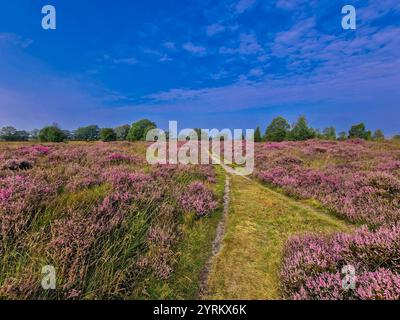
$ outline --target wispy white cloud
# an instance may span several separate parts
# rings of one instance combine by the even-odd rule
[[[184,44],[183,45],[183,49],[196,55],[202,55],[206,54],[207,51],[205,47],[201,46],[194,45],[192,42],[188,42]]]
[[[254,34],[242,33],[240,36],[240,43],[239,52],[240,54],[249,55],[260,53],[263,49],[260,44],[259,44],[255,35]]]
[[[357,8],[357,16],[363,23],[367,23],[372,20],[380,18],[388,13],[388,8],[392,12],[400,13],[400,2],[396,0],[382,0],[380,1],[368,0],[368,5],[363,7]]]
[[[116,64],[122,64],[133,65],[137,64],[137,59],[133,57],[128,57],[130,58],[123,58],[115,59],[112,61]]]
[[[239,37],[239,42],[236,47],[229,47],[223,46],[219,48],[219,53],[222,54],[228,54],[232,55],[235,54],[247,56],[245,55],[251,55],[262,54],[264,51],[263,47],[260,45],[255,34],[251,33],[241,33]]]
[[[262,68],[254,68],[250,70],[248,74],[251,77],[260,77],[264,75],[264,70],[263,72]]]
[[[226,29],[225,26],[224,26],[220,24],[216,23],[208,26],[207,25],[206,32],[209,37],[211,37],[222,32]]]
[[[164,62],[173,61],[173,59],[166,54],[165,54],[161,56],[159,60],[160,62]]]
[[[304,103],[314,105],[323,102],[333,102],[337,105],[352,105],[356,104],[363,105],[368,108],[378,101],[382,103],[388,103],[385,96],[387,92],[394,93],[400,100],[400,92],[396,89],[400,80],[400,75],[394,70],[399,70],[400,64],[400,59],[383,65],[378,63],[365,65],[332,74],[321,72],[306,79],[300,76],[293,76],[289,79],[283,79],[268,77],[264,83],[241,82],[228,86],[195,90],[191,89],[175,89],[147,96],[153,104],[151,110],[158,112],[163,110],[178,111],[201,110],[205,112],[209,110],[213,112],[239,110],[280,105],[286,105]],[[385,75],[381,73],[381,67],[385,67],[387,71]]]
[[[241,0],[237,3],[236,7],[236,11],[240,14],[244,12],[254,6],[257,1],[258,0]]]
[[[276,7],[282,9],[289,10],[293,10],[297,8],[305,3],[311,3],[316,1],[314,0],[279,0],[277,1],[276,2]]]
[[[23,49],[27,48],[33,43],[33,39],[24,38],[16,34],[12,33],[0,32],[0,42],[4,45],[10,45],[17,46]]]

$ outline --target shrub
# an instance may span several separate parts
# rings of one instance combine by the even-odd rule
[[[51,196],[55,190],[41,177],[30,177],[18,175],[0,178],[0,237],[2,241],[9,239],[14,239],[24,232],[37,212],[44,202],[51,200]]]
[[[361,139],[370,140],[371,138],[371,131],[367,131],[364,123],[359,123],[361,124],[353,125],[349,131],[349,136],[347,136],[351,139]]]
[[[370,231],[366,228],[361,228],[353,234],[338,234],[328,237],[312,235],[291,238],[286,245],[281,271],[282,290],[285,297],[289,299],[391,299],[396,300],[400,299],[400,226],[395,226],[381,228],[375,232]],[[354,266],[356,273],[356,290],[343,290],[342,285],[342,268],[348,265]]]
[[[128,132],[129,134],[130,126],[128,125],[125,125],[117,127],[114,130],[116,134],[117,138],[117,140],[122,141],[127,140]]]
[[[127,139],[131,141],[144,141],[146,138],[147,133],[151,130],[156,128],[156,124],[146,119],[144,119],[137,122],[133,123],[130,129],[128,134]]]
[[[343,131],[339,133],[339,135],[338,140],[341,141],[345,141],[347,139],[347,135],[346,132]]]
[[[98,126],[96,125],[89,125],[91,126],[82,127],[78,128],[74,133],[74,136],[75,140],[84,141],[94,141],[99,140],[99,136],[100,130]]]
[[[115,133],[113,129],[109,128],[104,128],[100,130],[100,134],[99,135],[101,140],[104,142],[116,141],[117,139],[116,133]]]
[[[328,140],[336,140],[337,136],[336,135],[336,129],[333,127],[328,127],[330,128],[325,128],[323,131],[322,138]]]
[[[65,141],[66,137],[64,133],[61,129],[56,126],[48,126],[40,130],[40,131],[38,135],[39,140],[43,142],[61,142]]]
[[[208,214],[217,208],[218,204],[215,200],[214,194],[201,182],[195,181],[190,184],[183,192],[179,198],[180,204],[184,211],[190,212],[194,212],[199,216],[203,216]]]
[[[118,165],[123,164],[130,164],[128,163],[137,164],[142,163],[141,159],[140,159],[136,156],[129,156],[124,154],[118,153],[112,153],[107,156],[107,159],[110,163]]]
[[[382,131],[383,130],[378,129],[374,132],[373,137],[373,139],[379,141],[381,141],[385,139],[385,137]]]

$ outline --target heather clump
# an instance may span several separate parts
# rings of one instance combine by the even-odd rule
[[[40,176],[13,175],[4,178],[0,178],[0,234],[2,242],[9,240],[15,239],[28,228],[32,220],[40,210],[54,194],[54,189]]]
[[[339,234],[328,236],[307,235],[290,239],[286,245],[281,271],[282,291],[286,298],[293,299],[400,299],[400,227],[398,225],[389,227],[382,227],[375,231],[370,231],[365,227],[358,230],[353,234]],[[343,275],[342,268],[349,265],[354,267],[356,272],[355,289],[347,290],[342,286]]]
[[[104,172],[103,176],[107,182],[111,184],[114,189],[124,193],[128,194],[136,200],[145,202],[147,201],[159,199],[161,197],[162,193],[163,186],[156,183],[156,180],[149,174],[138,172],[133,172],[129,170],[122,168],[113,168]]]
[[[60,147],[56,150],[55,150],[49,155],[49,159],[51,163],[57,164],[74,163],[83,164],[81,165],[89,164],[88,161],[88,153],[87,148],[83,148],[78,146],[70,146],[67,148],[60,148]]]
[[[285,156],[275,159],[274,164],[276,166],[297,166],[302,165],[303,161],[303,160],[297,157],[293,156]]]
[[[137,264],[138,267],[143,270],[144,269],[151,272],[156,277],[160,279],[166,279],[170,276],[173,271],[171,264],[171,259],[173,258],[174,252],[172,249],[172,245],[177,241],[176,231],[170,227],[160,226],[153,226],[148,232],[146,243],[147,243],[149,249],[146,255],[139,260]]]
[[[95,262],[91,257],[94,253],[95,247],[105,236],[109,234],[123,223],[129,208],[129,196],[119,193],[114,193],[105,197],[103,201],[96,206],[89,212],[85,211],[73,210],[65,214],[66,217],[54,222],[51,227],[51,239],[48,247],[52,258],[61,268],[61,272],[63,280],[60,292],[68,299],[72,293],[76,297],[80,296],[84,289],[84,282],[86,274]]]
[[[383,161],[377,164],[376,169],[380,171],[391,172],[395,171],[399,169],[400,169],[400,160],[386,160],[388,161]]]
[[[46,146],[34,146],[28,150],[30,151],[28,152],[38,155],[45,155],[49,154],[50,150],[50,148]]]
[[[15,151],[16,154],[29,156],[34,158],[36,157],[48,155],[50,152],[50,147],[41,145],[35,145],[37,146],[23,147],[19,148],[16,150]]]
[[[65,176],[67,176],[67,182],[65,188],[68,192],[76,192],[88,188],[100,185],[103,181],[102,177],[100,176],[101,168],[97,166],[90,168],[73,163],[65,167]]]
[[[215,200],[213,193],[201,182],[195,181],[190,184],[182,193],[179,198],[179,202],[182,208],[186,211],[195,213],[199,216],[203,216],[208,214],[217,208],[218,204]]]
[[[112,164],[117,164],[115,165],[124,164],[138,164],[142,163],[141,159],[140,159],[137,157],[129,155],[127,155],[119,153],[112,153],[107,156],[107,160]]]

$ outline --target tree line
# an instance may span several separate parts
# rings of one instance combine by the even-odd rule
[[[273,142],[292,141],[302,141],[312,139],[337,140],[355,139],[376,140],[382,140],[386,139],[382,130],[378,129],[373,133],[369,130],[367,130],[365,124],[361,123],[353,125],[348,132],[341,132],[337,135],[335,127],[330,127],[326,128],[321,131],[319,129],[315,129],[309,126],[305,116],[300,116],[294,124],[290,125],[286,119],[280,116],[272,120],[272,121],[267,128],[264,135],[261,132],[260,127],[257,127],[254,134],[254,138],[255,142],[269,141]],[[392,138],[400,139],[400,136],[396,136]]]
[[[3,127],[0,131],[0,140],[7,141],[27,141],[31,140],[45,142],[84,141],[96,141],[100,140],[105,142],[118,141],[144,141],[149,130],[156,128],[156,124],[148,119],[142,119],[130,125],[127,124],[113,128],[101,128],[96,125],[91,125],[79,128],[73,131],[63,130],[56,124],[44,127],[40,130],[24,131],[20,131],[11,126]],[[321,131],[310,127],[305,116],[300,116],[296,122],[291,125],[285,118],[279,116],[272,120],[262,135],[260,127],[256,128],[254,134],[254,142],[268,141],[272,142],[293,141],[300,141],[312,139],[339,140],[353,139],[378,140],[386,139],[381,129],[377,129],[374,133],[366,129],[365,123],[360,123],[352,126],[348,132],[341,132],[337,135],[335,127],[328,127]],[[200,138],[202,137],[201,129],[194,129]],[[397,135],[392,138],[400,140],[400,135]]]
[[[126,124],[115,128],[101,128],[96,125],[92,125],[81,127],[73,131],[63,130],[56,124],[46,126],[40,130],[35,129],[29,132],[25,131],[20,131],[11,126],[3,127],[0,131],[0,140],[7,141],[30,141],[53,142],[76,141],[98,141],[100,140],[105,142],[118,141],[141,141],[145,140],[148,131],[152,129],[156,128],[156,124],[148,119],[142,119],[142,120],[135,122],[131,125]]]

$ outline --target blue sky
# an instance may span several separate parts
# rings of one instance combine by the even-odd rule
[[[348,129],[354,122],[364,121],[370,129],[382,128],[387,134],[400,133],[400,2],[396,0],[364,0],[360,1],[310,0],[167,0],[130,1],[126,0],[45,0],[15,0],[0,2],[0,126],[13,125],[19,128],[31,129],[55,122],[68,129],[95,123],[101,126],[115,126],[146,117],[155,120],[160,127],[166,127],[169,120],[178,120],[180,127],[252,128],[259,125],[263,128],[277,115],[283,115],[291,122],[304,113],[312,126],[322,128],[333,124],[339,131]],[[53,4],[57,10],[57,30],[47,32],[41,28],[41,7],[46,4]],[[357,8],[357,30],[343,30],[341,26],[341,8],[347,3]]]

